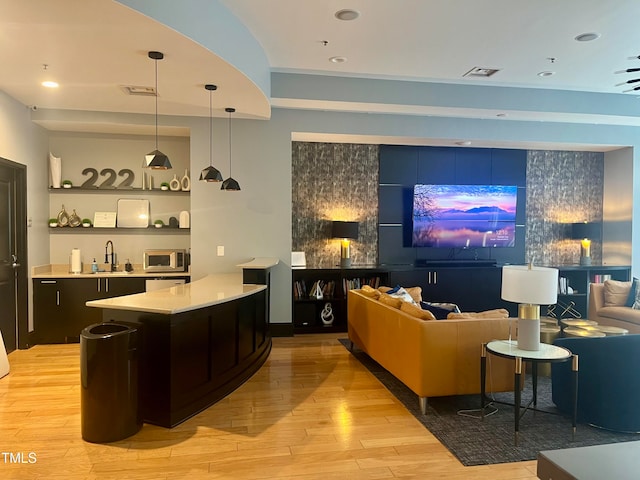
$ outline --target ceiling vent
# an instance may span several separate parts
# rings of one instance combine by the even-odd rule
[[[129,95],[142,96],[156,96],[156,91],[154,87],[142,86],[138,86],[124,85],[120,87],[125,93]]]
[[[493,68],[478,67],[474,67],[463,75],[463,77],[476,77],[487,78],[492,76],[501,70]]]

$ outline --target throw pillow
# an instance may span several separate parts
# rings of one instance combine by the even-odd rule
[[[416,304],[419,305],[422,300],[422,291],[421,287],[417,286],[415,287],[409,287],[405,289],[411,296]]]
[[[636,293],[638,290],[640,283],[640,279],[636,278],[633,278],[632,285],[630,289],[629,294],[625,303],[625,306],[630,307],[632,307],[635,301]]]
[[[400,310],[410,315],[418,318],[424,320],[435,320],[435,316],[429,311],[425,310],[414,304],[406,302],[402,302],[401,307],[400,305]]]
[[[389,291],[385,294],[396,298],[397,298],[403,301],[404,302],[415,303],[414,298],[410,295],[408,291],[402,287],[398,288],[400,289],[395,290],[395,292]]]
[[[617,306],[623,306],[627,301],[632,284],[632,282],[625,282],[613,280],[606,280],[604,283],[604,307]]]
[[[393,307],[399,309],[401,305],[403,302],[401,299],[393,297],[387,294],[381,294],[379,298],[380,302]]]
[[[376,289],[373,288],[368,285],[364,285],[360,290],[360,292],[364,295],[368,297],[374,298],[378,298],[381,294],[381,292]]]
[[[634,302],[632,306],[633,309],[640,310],[640,289],[636,290],[636,293]]]
[[[449,303],[439,303],[427,302],[421,301],[420,305],[423,309],[431,312],[435,317],[438,320],[446,319],[448,314],[452,312],[461,313],[457,305]]]

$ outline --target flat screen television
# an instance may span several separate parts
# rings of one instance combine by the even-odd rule
[[[436,185],[416,184],[413,191],[412,230],[412,246],[417,247],[474,248],[515,247],[515,238],[517,192],[517,186],[487,185]]]

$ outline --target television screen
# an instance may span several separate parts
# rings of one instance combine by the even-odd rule
[[[514,247],[515,241],[517,186],[483,185],[428,185],[418,184],[414,186],[412,220],[413,218],[412,245],[418,247],[471,248],[484,247]]]

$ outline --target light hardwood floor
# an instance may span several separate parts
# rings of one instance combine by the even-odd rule
[[[79,345],[44,345],[9,354],[11,374],[0,380],[0,479],[7,479],[187,479],[248,479],[310,480],[411,478],[416,479],[535,479],[536,461],[465,468],[336,340],[343,335],[310,335],[274,339],[272,352],[266,364],[243,386],[209,409],[170,430],[145,424],[138,434],[123,441],[102,445],[83,442],[80,430]],[[21,453],[23,463],[15,463]]]

